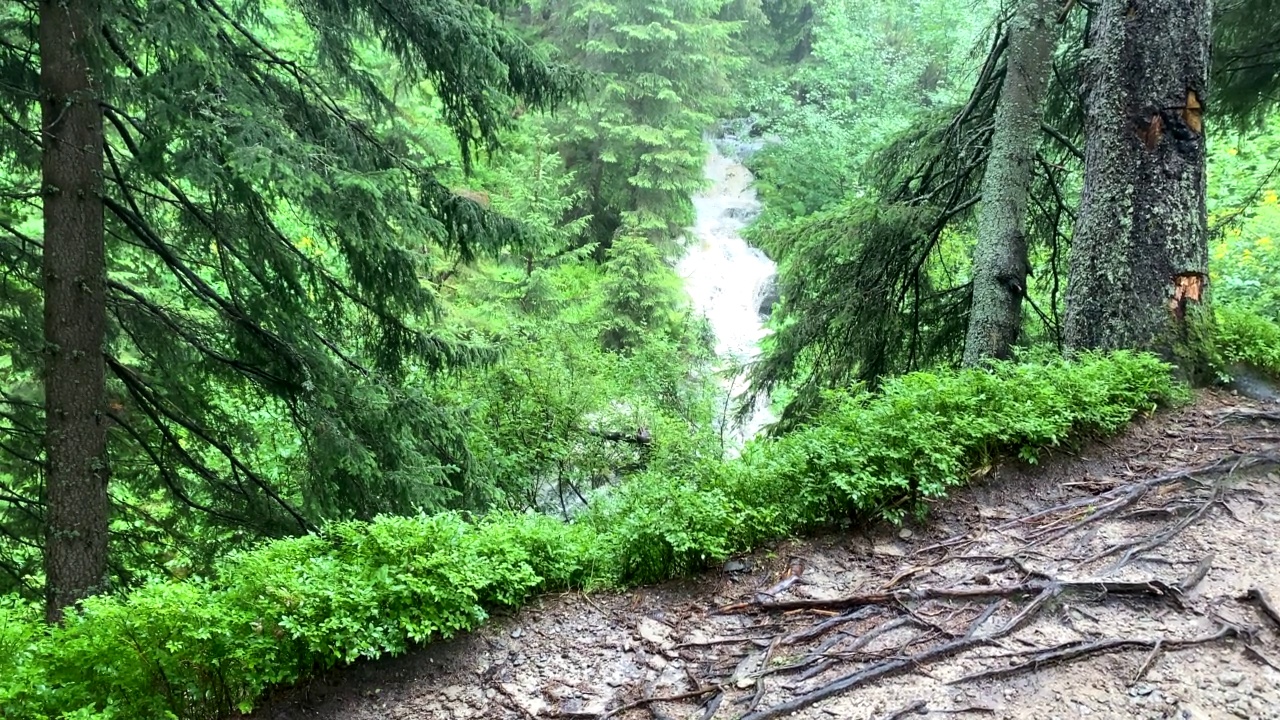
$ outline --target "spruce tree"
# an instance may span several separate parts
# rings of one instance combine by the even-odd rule
[[[41,274],[45,284],[43,305],[46,476],[44,496],[47,508],[45,536],[46,614],[49,622],[59,622],[64,608],[102,588],[107,572],[108,517],[104,347],[107,314],[103,201],[103,121],[101,103],[102,68],[94,40],[100,21],[99,0],[41,1],[39,11],[40,92],[42,153],[40,191],[43,208],[43,238]]]
[[[1027,276],[1031,271],[1026,238],[1027,205],[1035,176],[1036,153],[1042,140],[1041,123],[1043,97],[1051,68],[1058,27],[1056,18],[1060,10],[1054,0],[1025,0],[1015,9],[1008,32],[1006,69],[995,111],[990,152],[983,177],[976,243],[973,258],[972,300],[964,356],[965,364],[974,365],[987,358],[1007,358],[1022,331],[1022,301],[1027,292]]]
[[[737,25],[717,18],[726,0],[593,0],[586,2],[547,0],[541,6],[541,17],[548,36],[570,57],[593,73],[591,91],[585,102],[554,125],[569,167],[588,185],[588,199],[578,212],[592,217],[592,239],[603,243],[601,256],[618,231],[636,235],[656,243],[669,243],[694,221],[691,196],[702,187],[706,152],[704,133],[713,125],[727,92],[725,65],[731,37]]]
[[[467,166],[475,153],[492,148],[517,106],[548,107],[578,92],[579,75],[549,62],[504,27],[495,13],[504,3],[298,0],[223,2],[219,0],[19,0],[0,13],[0,237],[1,344],[8,360],[0,368],[0,533],[5,539],[0,563],[17,585],[37,576],[32,539],[48,524],[50,614],[100,583],[107,518],[101,433],[111,451],[114,533],[112,575],[125,580],[138,563],[118,561],[128,552],[150,555],[157,534],[200,536],[209,546],[254,536],[304,531],[327,519],[452,506],[466,491],[468,458],[457,408],[436,406],[421,386],[430,374],[487,359],[493,349],[442,330],[435,290],[423,278],[433,267],[522,244],[523,228],[454,193],[440,181],[451,151]],[[402,120],[379,66],[389,62],[434,105],[455,137],[452,147],[424,147]],[[53,566],[73,556],[75,572],[60,575]],[[84,547],[69,549],[55,541],[74,536]],[[48,449],[37,431],[48,419]],[[82,508],[73,518],[58,508]]]
[[[1064,336],[1069,348],[1135,348],[1157,350],[1174,358],[1186,337],[1187,323],[1205,297],[1208,278],[1204,110],[1208,101],[1210,9],[1208,0],[1159,0],[1136,6],[1124,0],[1104,0],[1094,12],[1090,25],[1085,82],[1085,180],[1072,244]]]

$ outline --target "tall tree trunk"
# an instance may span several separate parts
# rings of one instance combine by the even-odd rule
[[[975,365],[987,358],[1007,358],[1021,328],[1021,310],[1029,267],[1025,234],[1026,209],[1040,137],[1041,106],[1057,36],[1057,0],[1022,0],[1009,26],[1006,71],[996,112],[991,151],[983,180],[977,243],[974,254],[973,299],[964,354],[965,365]]]
[[[1071,255],[1064,338],[1070,349],[1148,348],[1176,361],[1183,356],[1187,319],[1203,299],[1207,281],[1207,224],[1205,204],[1205,146],[1202,111],[1205,105],[1210,36],[1210,0],[1101,0],[1092,15],[1088,36],[1085,109],[1086,155],[1085,179]]]
[[[44,227],[43,246],[46,425],[46,611],[49,622],[59,622],[66,607],[104,588],[109,509],[107,490],[104,345],[106,322],[104,224],[102,198],[103,122],[99,101],[100,73],[96,47],[101,0],[41,0],[39,23],[43,156],[42,163]]]

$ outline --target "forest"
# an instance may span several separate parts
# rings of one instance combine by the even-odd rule
[[[1136,420],[1187,406],[1204,390],[1280,402],[1280,5],[1266,0],[8,0],[0,15],[0,718],[224,718],[252,712],[271,694],[333,669],[461,635],[550,592],[619,592],[698,574],[787,539],[928,521],[948,497],[1007,461],[1028,464],[1123,432]]]

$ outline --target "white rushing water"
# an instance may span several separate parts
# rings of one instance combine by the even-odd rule
[[[707,317],[717,341],[716,350],[726,367],[744,366],[757,358],[760,341],[767,335],[761,305],[776,272],[775,264],[762,252],[748,245],[740,232],[760,212],[760,203],[752,186],[753,177],[741,162],[725,155],[715,143],[711,143],[704,171],[712,186],[692,199],[696,210],[696,223],[689,231],[686,254],[676,267],[696,311]],[[723,431],[728,451],[734,451],[774,419],[765,400],[761,398],[746,421],[738,425],[729,417]],[[728,410],[731,417],[746,386],[745,371],[735,377],[724,379],[725,397],[733,399]]]

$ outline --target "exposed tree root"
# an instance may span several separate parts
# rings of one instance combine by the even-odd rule
[[[1268,593],[1260,587],[1254,586],[1247,591],[1247,593],[1239,600],[1250,602],[1258,606],[1261,611],[1270,621],[1276,625],[1276,629],[1280,632],[1280,613],[1272,602]]]
[[[1265,410],[1241,407],[1234,407],[1216,414],[1222,420],[1213,427],[1218,427],[1234,419],[1256,421],[1260,420],[1280,422],[1280,411]]]
[[[927,667],[964,653],[995,646],[1011,649],[1006,639],[1070,596],[1072,609],[1096,622],[1098,618],[1086,608],[1118,600],[1135,605],[1161,603],[1175,612],[1219,618],[1217,631],[1198,637],[1084,637],[1047,648],[1014,651],[1002,656],[1020,659],[1017,664],[981,669],[949,682],[960,683],[1007,677],[1116,651],[1147,650],[1130,683],[1136,683],[1152,668],[1161,653],[1235,637],[1251,637],[1255,629],[1236,626],[1209,610],[1228,598],[1201,599],[1195,608],[1188,596],[1208,575],[1215,557],[1205,557],[1182,579],[1111,580],[1107,575],[1138,560],[1171,562],[1147,556],[1222,507],[1233,489],[1224,481],[1243,469],[1280,463],[1280,447],[1270,446],[1257,452],[1227,455],[1207,463],[1113,486],[1095,482],[1087,486],[1093,493],[994,527],[1015,549],[1009,552],[974,550],[977,538],[959,535],[919,550],[914,556],[941,555],[935,562],[908,567],[880,589],[825,599],[782,599],[802,570],[795,562],[778,583],[746,600],[711,610],[718,615],[768,613],[773,622],[751,626],[750,637],[714,641],[764,644],[763,627],[776,633],[758,664],[749,653],[727,677],[702,679],[693,697],[730,692],[733,684],[751,691],[733,702],[747,705],[742,720],[763,720],[785,716],[854,689],[898,674],[927,671]],[[1116,562],[1091,578],[1069,579],[1027,566],[1030,558],[1043,558],[1062,567],[1081,567],[1112,557]],[[1100,522],[1159,524],[1156,528],[1094,548]],[[912,585],[911,580],[926,570],[939,570],[953,563],[966,563],[967,580],[943,585]],[[1238,601],[1253,604],[1280,630],[1280,615],[1264,590],[1255,587]],[[766,682],[780,675],[787,678],[780,686],[797,694],[772,706],[758,707],[767,696]],[[900,719],[926,706],[922,699],[887,716]],[[787,647],[809,644],[811,649],[770,664]],[[811,682],[851,662],[857,667],[814,686]],[[977,653],[967,661],[981,663],[995,658]],[[1268,413],[1241,414],[1250,419],[1272,419]],[[972,563],[991,563],[990,569],[975,573]],[[1257,658],[1272,663],[1268,655],[1254,648]],[[743,666],[756,669],[741,677]],[[664,699],[639,700],[637,705]],[[805,625],[817,613],[822,618]]]
[[[629,710],[657,702],[674,702],[703,696],[723,691],[720,686],[711,686],[707,687],[700,687],[690,691],[669,695],[643,698],[618,707],[599,715],[598,720],[604,720],[621,714]]]
[[[1141,595],[1167,598],[1177,602],[1181,594],[1178,588],[1155,579],[1144,582],[1035,580],[1004,587],[984,585],[947,588],[925,587],[886,593],[857,594],[839,598],[817,600],[757,601],[732,605],[717,609],[717,614],[753,610],[788,611],[806,609],[840,609],[916,601],[950,599],[957,600],[977,600],[1047,594],[1055,595],[1074,592],[1116,595]]]
[[[949,682],[954,684],[1007,677],[1038,669],[1049,665],[1066,662],[1113,650],[1137,648],[1148,648],[1154,651],[1161,648],[1178,649],[1220,640],[1236,635],[1238,628],[1223,626],[1214,634],[1188,639],[1170,639],[1166,638],[1144,639],[1108,638],[1086,641],[1074,641],[1044,650],[1025,653],[1031,656],[1028,661],[1013,666],[991,669],[964,676]]]

